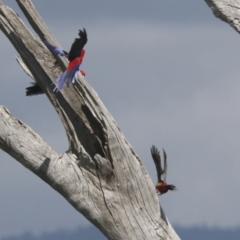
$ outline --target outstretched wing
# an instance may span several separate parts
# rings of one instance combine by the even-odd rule
[[[44,41],[44,42],[47,47],[50,51],[55,53],[61,56],[63,56],[68,57],[68,53],[62,49],[59,48],[50,44],[50,43],[45,40]]]
[[[73,43],[71,47],[70,51],[68,55],[68,59],[70,62],[76,58],[80,56],[81,51],[84,47],[88,40],[87,37],[87,33],[84,27],[83,30],[79,30],[79,38],[76,38]]]
[[[164,182],[166,182],[167,174],[167,155],[164,149],[163,148],[164,162],[164,168],[162,172],[162,177]]]
[[[161,176],[163,171],[161,165],[161,159],[160,154],[157,148],[153,145],[151,148],[151,154],[155,164],[157,172],[158,182],[161,182],[162,181]]]

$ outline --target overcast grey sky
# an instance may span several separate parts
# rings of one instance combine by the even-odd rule
[[[95,0],[58,0],[38,1],[33,2],[47,24],[64,48],[68,50],[79,29],[85,27],[88,33],[88,42],[83,67],[87,74],[86,79],[97,92],[104,103],[143,162],[154,183],[157,181],[155,169],[150,154],[150,147],[153,143],[160,149],[164,147],[168,155],[169,166],[168,182],[176,185],[179,190],[160,196],[161,204],[171,223],[186,226],[200,225],[207,226],[232,227],[240,226],[240,220],[238,211],[240,195],[239,175],[240,163],[239,158],[240,140],[240,93],[239,68],[240,58],[239,35],[228,25],[215,18],[204,1],[142,0],[123,1]],[[0,238],[29,231],[37,234],[62,228],[72,229],[80,225],[90,224],[80,215],[56,192],[13,159],[1,151],[0,186]],[[64,130],[54,110],[45,96],[25,97],[25,89],[31,80],[22,70],[15,60],[17,53],[2,32],[0,36],[1,60],[0,104],[6,106],[14,116],[22,120],[38,133],[54,148],[63,153],[68,147]],[[22,17],[23,15],[14,0],[5,0],[4,3],[9,5]]]

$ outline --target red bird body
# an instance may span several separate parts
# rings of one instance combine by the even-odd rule
[[[69,62],[67,70],[68,71],[74,70],[73,69],[77,66],[75,65],[82,64],[83,59],[85,54],[85,50],[83,48],[80,53],[80,56],[74,59],[70,62]]]
[[[161,195],[167,192],[169,191],[167,190],[176,190],[176,187],[173,185],[169,185],[165,182],[161,181],[163,182],[158,182],[156,185],[156,189],[160,194]]]

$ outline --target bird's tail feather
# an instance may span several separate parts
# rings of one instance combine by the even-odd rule
[[[57,91],[56,92],[62,89],[65,83],[66,83],[67,87],[69,87],[71,83],[74,83],[77,76],[78,72],[80,68],[80,64],[77,64],[72,70],[68,71],[66,70],[64,73],[60,75],[56,81],[57,83],[53,91]]]
[[[176,190],[176,186],[174,185],[167,185],[168,190]]]

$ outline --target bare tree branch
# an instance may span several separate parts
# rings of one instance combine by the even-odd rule
[[[36,10],[33,4],[30,0],[16,0],[16,1],[23,12],[25,16],[28,20],[32,27],[41,39],[45,39],[49,41],[48,42],[54,43],[54,45],[60,47],[60,45],[43,20],[39,14]],[[61,56],[55,55],[54,56],[58,61],[58,62],[62,69],[64,69],[67,62],[66,59],[59,57]]]
[[[63,154],[57,154],[35,133],[23,123],[11,116],[4,106],[0,108],[0,147],[58,191],[72,206],[96,226],[110,239],[179,239],[161,209],[161,214],[157,195],[151,180],[141,162],[124,136],[114,120],[101,101],[96,93],[89,85],[84,78],[80,78],[71,88],[65,88],[58,93],[54,93],[52,84],[57,77],[65,68],[66,60],[57,58],[56,65],[56,56],[52,55],[42,42],[40,38],[45,36],[51,40],[53,44],[57,45],[56,41],[37,12],[30,0],[16,0],[39,37],[34,37],[19,18],[11,9],[0,2],[0,28],[11,42],[19,53],[21,58],[20,63],[26,71],[27,69],[46,94],[61,119],[69,141],[69,150]]]
[[[12,117],[9,111],[5,108],[1,106],[0,109],[0,147],[9,154],[21,163],[35,173],[37,171],[46,159],[53,159],[59,155],[52,149],[42,140],[40,136],[39,136],[21,121]]]
[[[20,56],[16,56],[16,59],[19,64],[22,68],[26,74],[34,80],[34,78],[32,74],[24,62],[21,58]]]
[[[227,23],[232,27],[239,33],[240,33],[240,11],[239,13],[240,7],[240,1],[238,0],[205,0],[205,1],[210,8],[211,8],[214,15],[218,18]]]

